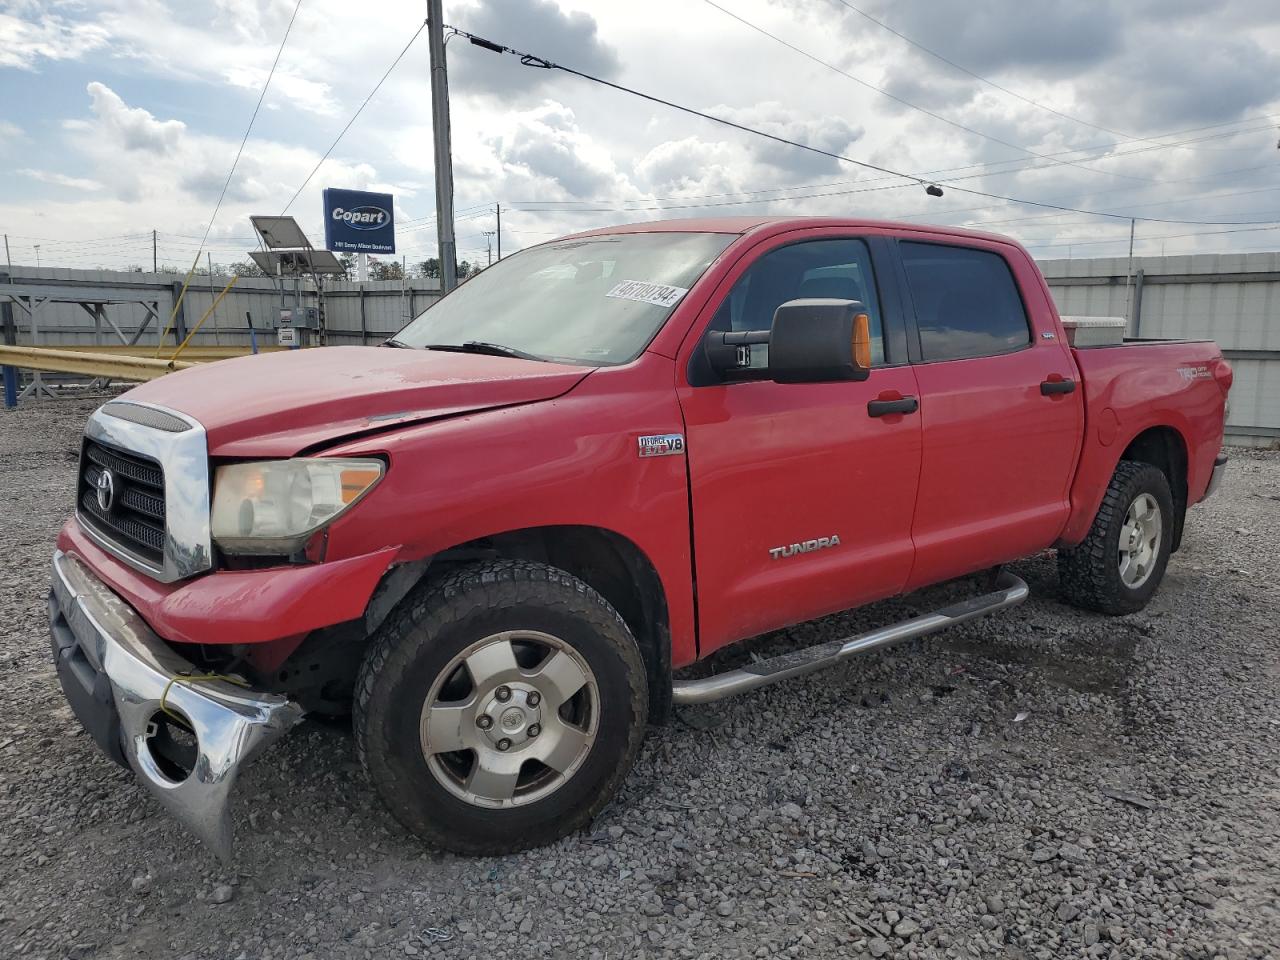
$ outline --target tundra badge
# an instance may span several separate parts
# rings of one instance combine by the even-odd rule
[[[823,537],[789,545],[776,547],[769,550],[770,557],[775,560],[813,551],[839,546],[841,542],[837,533],[827,537]]]
[[[664,434],[658,435],[639,436],[638,441],[638,457],[643,458],[660,456],[679,455],[685,453],[685,442],[682,434]]]

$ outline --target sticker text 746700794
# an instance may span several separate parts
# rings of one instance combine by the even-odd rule
[[[649,303],[664,307],[673,307],[687,291],[687,289],[665,284],[642,281],[627,280],[618,283],[605,295],[612,298],[625,299]]]

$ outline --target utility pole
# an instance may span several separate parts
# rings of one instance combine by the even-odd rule
[[[157,253],[158,249],[157,240],[157,232],[154,228],[152,232],[153,236],[153,273],[158,273],[158,257]]]
[[[442,0],[427,0],[435,172],[435,186],[441,289],[442,294],[447,294],[456,287],[456,248],[454,232],[453,185],[446,57],[443,33]]]
[[[1125,316],[1127,322],[1130,317],[1130,295],[1133,272],[1133,253],[1136,219],[1131,218],[1131,226],[1129,240],[1127,272],[1126,277],[1125,300]]]
[[[487,266],[491,266],[493,261],[492,238],[495,235],[495,231],[484,231],[484,235],[486,236],[487,256],[488,257]]]
[[[38,268],[40,267],[40,255],[39,257],[40,244],[33,244]]]
[[[10,272],[12,269],[12,264],[9,247],[9,241],[7,233],[4,233],[4,240],[7,265]]]
[[[500,262],[502,257],[501,246],[501,210],[500,203],[495,204],[497,222],[496,227],[497,257]]]
[[[213,329],[215,344],[218,343],[218,318],[216,312],[216,301],[213,278],[213,266],[211,256],[211,252],[206,251],[208,280],[209,284],[209,294],[211,298],[211,309],[214,313],[213,320]]]

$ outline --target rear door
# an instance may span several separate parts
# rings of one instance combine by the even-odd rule
[[[923,436],[922,471],[912,532],[917,560],[907,588],[911,589],[1031,554],[1054,543],[1069,513],[1069,491],[1083,431],[1082,392],[1075,384],[1076,369],[1068,349],[1058,338],[1050,304],[1028,261],[1006,259],[1004,245],[979,241],[939,243],[930,241],[902,240],[897,243],[912,327],[912,350],[920,395]]]
[[[914,554],[910,532],[921,453],[920,417],[914,413],[871,414],[869,401],[916,396],[916,377],[907,357],[900,291],[893,281],[892,243],[884,238],[842,235],[827,228],[777,237],[746,254],[716,290],[681,351],[679,394],[686,425],[702,655],[732,641],[896,593],[907,581]],[[707,330],[767,330],[779,304],[803,297],[831,297],[861,301],[872,321],[874,370],[863,382],[780,384],[761,379],[723,383],[700,364],[702,338]],[[767,347],[752,346],[752,367],[765,366]]]

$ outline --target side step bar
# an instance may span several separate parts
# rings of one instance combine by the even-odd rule
[[[1012,573],[1001,571],[994,581],[995,590],[948,606],[934,612],[854,636],[794,651],[735,670],[697,680],[673,682],[673,704],[688,705],[709,703],[764,686],[818,671],[859,655],[904,641],[928,635],[954,625],[1022,603],[1028,597],[1029,589],[1024,581]]]

